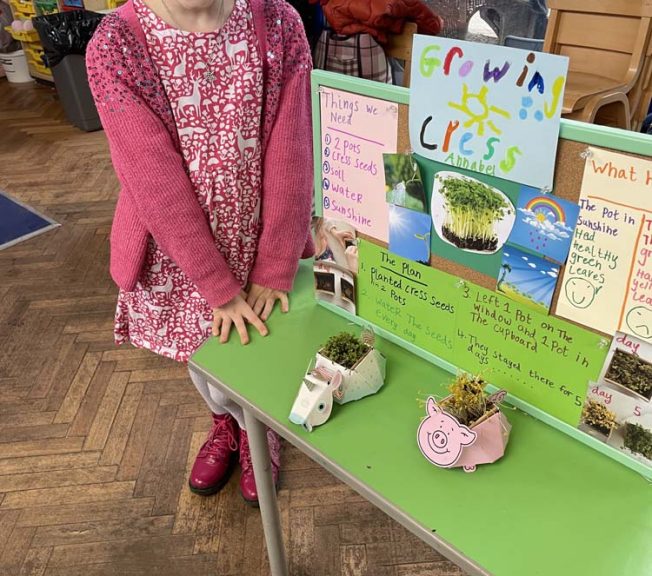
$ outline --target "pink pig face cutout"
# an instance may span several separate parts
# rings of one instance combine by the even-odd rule
[[[427,415],[420,425],[417,434],[418,445],[424,456],[435,465],[446,468],[451,467],[457,462],[464,446],[468,446],[474,443],[477,435],[465,425],[460,424],[456,418],[444,412],[436,402],[432,396],[427,399]]]

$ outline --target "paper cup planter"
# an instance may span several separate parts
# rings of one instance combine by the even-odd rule
[[[343,333],[330,339],[326,345],[317,352],[313,368],[309,369],[304,378],[292,408],[289,418],[291,422],[302,426],[309,431],[314,427],[327,421],[331,414],[333,401],[342,404],[376,393],[384,384],[386,365],[385,358],[374,347],[374,334],[366,330],[360,340],[348,333]]]
[[[427,417],[422,420],[417,433],[417,441],[422,454],[432,463],[439,467],[446,468],[462,467],[465,472],[474,472],[478,465],[493,463],[504,455],[512,427],[497,405],[505,397],[505,392],[501,391],[487,398],[487,410],[484,415],[468,426],[461,423],[457,418],[446,411],[446,405],[451,401],[452,395],[438,403],[432,396],[428,398],[426,408]]]

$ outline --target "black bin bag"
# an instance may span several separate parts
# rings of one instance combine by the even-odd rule
[[[75,10],[33,18],[34,26],[38,32],[45,52],[45,65],[51,68],[56,88],[67,119],[75,126],[85,131],[100,130],[101,125],[88,83],[85,61],[86,49],[104,15],[84,10]]]

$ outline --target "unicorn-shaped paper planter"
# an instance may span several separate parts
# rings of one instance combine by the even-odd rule
[[[432,397],[428,398],[426,408],[427,415],[420,424],[417,434],[417,441],[422,454],[432,463],[439,467],[445,468],[462,467],[466,473],[476,471],[477,465],[495,462],[504,455],[511,428],[510,424],[498,407],[505,395],[505,391],[500,391],[487,398],[487,405],[492,407],[483,416],[469,426],[461,424],[458,419],[445,411],[445,400],[440,404]]]
[[[358,345],[362,344],[362,353],[352,367],[348,368],[328,358],[324,348],[320,349],[314,361],[314,368],[309,368],[303,380],[289,416],[290,421],[312,431],[313,427],[322,424],[328,420],[332,411],[333,401],[342,404],[373,394],[379,390],[384,383],[386,368],[385,358],[373,347],[375,339],[372,331],[365,330]]]
[[[326,422],[331,415],[334,395],[339,392],[342,382],[342,374],[321,368],[308,369],[303,380],[289,416],[290,421],[304,427],[307,431],[311,432],[313,428]]]
[[[342,373],[343,380],[340,391],[334,397],[337,404],[344,404],[351,401],[358,400],[364,397],[375,393],[383,386],[386,373],[386,360],[378,350],[374,348],[375,340],[375,334],[369,329],[365,329],[362,334],[361,339],[366,351],[350,369],[327,357],[324,348],[320,349],[316,356],[316,367]]]

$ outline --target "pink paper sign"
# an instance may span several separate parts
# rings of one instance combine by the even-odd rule
[[[346,221],[362,233],[383,241],[388,242],[388,207],[385,201],[385,190],[383,154],[397,152],[398,106],[394,103],[331,89],[322,88],[320,92],[320,102],[322,137],[321,172],[323,212],[325,217]]]

